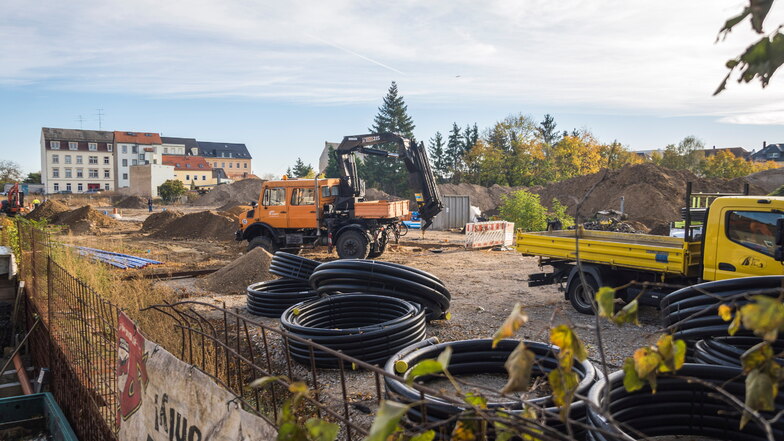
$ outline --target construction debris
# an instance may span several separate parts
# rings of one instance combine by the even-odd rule
[[[83,247],[76,247],[79,254],[98,262],[105,263],[118,268],[125,269],[131,268],[136,269],[143,268],[149,265],[159,264],[163,264],[163,262],[153,260],[135,256],[107,251],[93,248]]]
[[[275,279],[276,277],[268,271],[272,256],[262,248],[258,247],[233,261],[221,269],[207,276],[198,282],[205,289],[222,294],[239,294],[244,293],[247,287],[253,283]]]
[[[184,215],[166,223],[153,232],[149,237],[164,239],[234,240],[234,232],[237,228],[236,221],[229,217],[210,211],[203,211]]]

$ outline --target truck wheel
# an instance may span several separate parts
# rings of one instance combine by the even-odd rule
[[[588,285],[587,289],[583,284],[581,279],[578,274],[572,279],[567,287],[567,296],[574,309],[583,314],[594,315],[593,297],[598,289],[598,284],[593,276],[589,274],[584,274],[585,280]]]
[[[249,241],[246,251],[248,252],[252,250],[257,247],[261,247],[271,254],[274,254],[277,250],[277,246],[270,237],[266,236],[257,236]]]
[[[342,259],[365,259],[368,255],[370,250],[370,246],[366,236],[359,231],[355,230],[349,230],[342,233],[337,240],[336,245],[338,256]]]

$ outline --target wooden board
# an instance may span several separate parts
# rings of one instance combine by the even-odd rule
[[[355,217],[360,218],[386,219],[395,218],[403,218],[409,214],[408,206],[409,202],[405,200],[399,201],[369,201],[359,202],[355,204]]]

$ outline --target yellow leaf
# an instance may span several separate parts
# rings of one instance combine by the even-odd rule
[[[739,329],[740,329],[742,317],[742,311],[738,311],[730,324],[728,328],[728,333],[730,336],[734,336]]]
[[[508,373],[508,380],[501,393],[523,392],[528,391],[531,372],[535,362],[535,355],[532,351],[528,350],[523,342],[520,342],[508,358],[504,365]]]
[[[615,290],[609,287],[602,287],[595,293],[595,298],[598,308],[600,316],[609,318],[613,317],[614,313]]]
[[[722,304],[721,306],[720,304],[718,311],[718,315],[725,321],[730,321],[732,318],[732,308],[726,304]]]
[[[555,368],[548,375],[548,380],[552,390],[553,403],[560,407],[560,417],[563,422],[568,416],[569,408],[574,397],[575,392],[579,383],[579,377],[574,371],[564,371],[560,368]]]
[[[306,395],[309,391],[308,385],[303,382],[294,382],[289,385],[289,391],[296,394],[301,394]]]
[[[519,303],[517,303],[510,314],[506,319],[502,325],[496,332],[493,337],[492,348],[495,348],[501,340],[514,336],[521,326],[525,324],[528,320],[528,316],[523,312],[522,307]]]
[[[741,355],[741,361],[745,374],[754,369],[760,368],[768,362],[773,360],[774,355],[773,350],[768,342],[762,342],[750,348]]]
[[[583,362],[587,357],[587,351],[584,345],[570,327],[566,325],[560,325],[551,329],[550,339],[551,343],[559,347],[558,359],[561,365],[567,370],[571,370],[575,358]]]
[[[753,330],[755,334],[771,342],[777,340],[778,330],[784,326],[784,304],[777,299],[760,295],[751,297],[755,303],[750,303],[741,307],[743,326],[747,329]]]
[[[661,361],[662,361],[661,356],[650,348],[644,347],[636,350],[633,355],[633,357],[635,370],[639,378],[646,378],[653,372],[657,370]]]
[[[469,421],[459,420],[455,426],[451,436],[451,440],[458,441],[476,441],[477,437],[475,424]]]
[[[627,323],[632,323],[638,326],[640,325],[638,318],[638,301],[635,299],[623,307],[618,313],[613,316],[612,321],[617,324],[620,325]]]

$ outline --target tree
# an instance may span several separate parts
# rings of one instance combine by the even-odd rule
[[[314,177],[315,172],[313,168],[310,164],[306,164],[298,157],[293,167],[287,170],[287,174],[290,177],[301,178]]]
[[[42,183],[41,178],[41,173],[39,172],[30,172],[32,173],[28,173],[27,177],[24,179],[23,183],[32,184],[40,184]]]
[[[444,147],[444,142],[442,134],[440,132],[436,132],[435,136],[430,139],[428,148],[430,157],[432,162],[432,169],[438,183],[444,183],[449,172],[449,169],[446,154]]]
[[[479,140],[478,127],[475,122],[473,126],[467,125],[464,131],[464,136],[463,155],[469,152],[478,141]]]
[[[158,194],[164,201],[169,202],[173,202],[181,196],[185,194],[187,190],[181,181],[177,180],[168,180],[158,187]]]
[[[660,160],[657,158],[653,161],[658,165],[667,168],[674,169],[689,170],[695,172],[699,171],[700,164],[704,158],[703,150],[704,146],[703,142],[694,136],[687,136],[676,145],[672,144],[666,146]]]
[[[635,153],[630,151],[616,140],[611,143],[600,146],[600,154],[604,165],[602,166],[613,170],[621,168],[627,165],[635,164],[639,164],[643,162],[642,157]]]
[[[456,184],[459,177],[459,173],[462,166],[463,146],[463,138],[459,127],[455,121],[449,133],[445,151],[447,160],[446,164],[449,170],[449,174],[452,178],[452,182]]]
[[[407,176],[403,171],[403,162],[374,156],[366,156],[359,167],[361,176],[369,187],[376,187],[390,194],[401,195],[409,192]],[[415,126],[412,119],[407,113],[407,107],[402,96],[398,95],[397,85],[393,80],[374,120],[373,125],[369,130],[374,133],[392,132],[412,140]],[[396,145],[381,144],[378,148],[390,151],[395,151]]]
[[[23,177],[23,173],[20,165],[14,161],[6,160],[0,160],[0,184],[13,183],[21,181]]]
[[[328,150],[328,162],[326,168],[324,172],[325,177],[330,178],[340,178],[340,171],[336,152],[334,148],[330,146]]]
[[[544,231],[547,227],[547,211],[540,201],[540,196],[523,190],[520,190],[503,197],[501,206],[499,207],[500,215],[503,219],[515,223],[515,228],[519,228],[525,231]]]
[[[544,144],[549,147],[553,145],[556,141],[558,135],[556,131],[557,124],[556,124],[553,116],[549,114],[546,114],[543,121],[540,124],[538,130]]]

